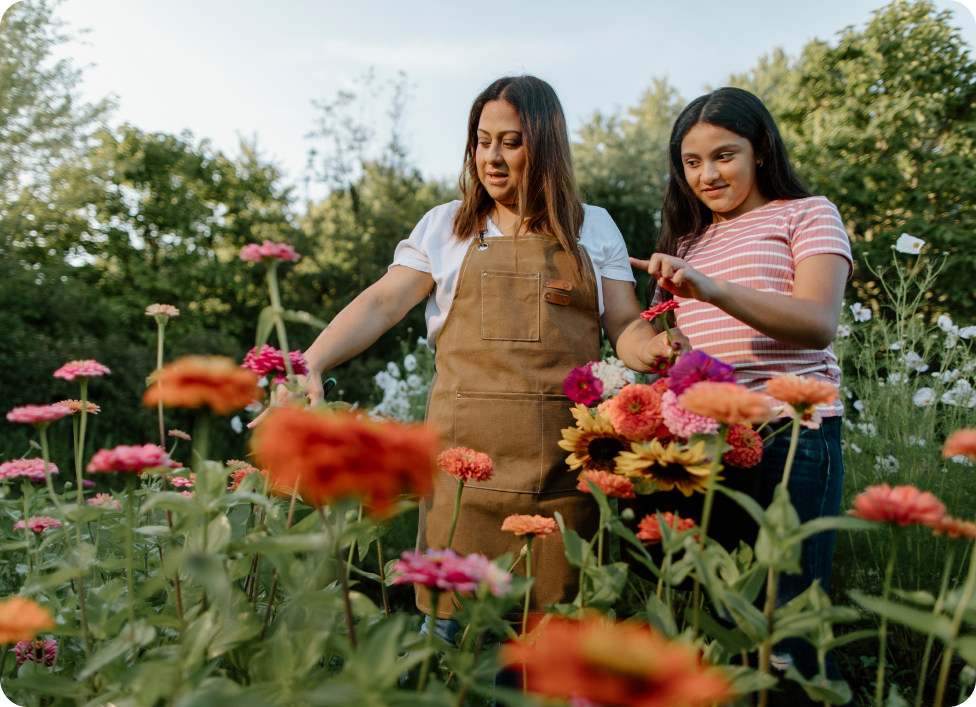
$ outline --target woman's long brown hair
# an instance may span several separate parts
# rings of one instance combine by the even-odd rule
[[[498,78],[475,99],[469,115],[468,134],[459,186],[463,196],[462,203],[453,220],[453,234],[461,242],[475,236],[495,204],[479,178],[476,160],[479,121],[485,104],[494,100],[504,100],[515,109],[521,122],[523,143],[526,150],[526,164],[519,187],[516,212],[526,232],[555,237],[564,249],[573,256],[573,268],[581,287],[586,288],[577,244],[584,217],[584,210],[579,198],[573,167],[566,120],[558,98],[549,83],[532,76]]]

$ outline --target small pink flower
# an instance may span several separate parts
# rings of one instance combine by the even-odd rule
[[[661,411],[664,422],[671,434],[679,438],[686,439],[697,433],[708,434],[714,434],[718,431],[719,423],[712,419],[696,414],[684,409],[678,402],[676,394],[670,389],[662,394]]]
[[[168,436],[175,437],[188,441],[191,440],[191,436],[183,431],[176,429],[172,429],[168,431]]]
[[[87,500],[87,505],[114,505],[121,513],[122,507],[119,501],[114,498],[110,493],[99,493],[94,497]]]
[[[286,244],[273,242],[266,240],[260,245],[252,243],[244,246],[240,252],[240,257],[242,261],[250,261],[255,262],[267,259],[276,258],[283,261],[298,262],[302,256],[296,252],[292,246]]]
[[[649,321],[669,311],[674,310],[680,307],[677,301],[671,299],[662,302],[647,310],[640,315],[642,319]]]
[[[84,489],[92,488],[96,485],[94,482],[87,479],[83,479],[82,481],[82,485]]]
[[[33,482],[45,482],[44,460],[39,458],[33,458],[31,459],[20,459],[0,464],[0,480],[9,479],[20,477],[26,477]],[[48,463],[48,473],[55,474],[59,473],[57,467],[52,463]]]
[[[192,498],[190,499],[195,498],[195,492],[185,490],[180,492],[181,495],[185,497]]]
[[[425,556],[408,551],[403,553],[401,557],[393,566],[393,571],[401,574],[393,580],[395,584],[414,583],[448,592],[455,591],[472,592],[476,590],[480,581],[486,582],[495,596],[501,596],[511,579],[510,575],[492,564],[486,557],[476,554],[461,558],[451,548],[443,551],[429,551]]]
[[[140,446],[131,446],[121,445],[111,450],[103,449],[98,451],[92,458],[87,468],[88,473],[99,472],[111,472],[140,473],[145,469],[163,466],[171,467],[172,463],[167,453],[160,447],[150,444]]]
[[[437,461],[443,470],[463,482],[484,482],[491,479],[494,471],[492,462],[488,455],[463,447],[457,447],[443,452],[437,457]]]
[[[158,316],[173,317],[179,316],[180,310],[173,305],[156,303],[148,306],[145,311],[145,315],[154,317]]]
[[[52,376],[63,379],[68,381],[72,381],[76,378],[82,378],[99,377],[110,373],[110,369],[94,360],[77,360],[68,362],[58,369]]]
[[[287,372],[284,362],[284,357],[281,351],[265,344],[258,353],[253,347],[245,356],[242,367],[250,370],[262,377],[274,373],[273,383],[283,383]],[[289,357],[293,373],[297,375],[304,375],[308,374],[307,362],[303,354],[298,351],[289,351]]]
[[[61,406],[67,407],[74,413],[80,412],[82,409],[82,401],[69,399],[60,401],[54,404]],[[98,414],[100,411],[100,407],[92,402],[87,402],[85,407],[87,414]]]
[[[39,663],[49,667],[53,666],[55,662],[57,654],[57,642],[54,640],[29,639],[21,641],[14,646],[13,650],[17,660],[18,669],[22,664],[28,660]]]
[[[6,419],[11,422],[25,423],[29,424],[48,423],[66,416],[73,414],[70,408],[60,405],[46,405],[40,406],[32,405],[28,405],[14,408],[6,414]]]
[[[178,488],[185,487],[190,487],[194,486],[194,481],[182,476],[175,476],[168,479],[170,484],[174,487]]]
[[[565,394],[572,402],[588,406],[600,400],[603,392],[603,383],[595,376],[588,365],[574,368],[564,380],[563,388]]]
[[[43,533],[48,527],[55,528],[62,526],[61,521],[50,517],[41,516],[29,518],[26,523],[27,528],[36,533]],[[13,525],[13,530],[23,530],[25,527],[25,521],[21,520]]]

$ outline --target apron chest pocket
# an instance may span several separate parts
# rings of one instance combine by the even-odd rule
[[[481,280],[482,332],[484,340],[519,341],[540,341],[541,277],[537,274],[491,271],[483,271]]]

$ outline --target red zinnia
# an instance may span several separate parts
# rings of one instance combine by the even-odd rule
[[[761,461],[763,449],[762,437],[748,425],[734,424],[729,426],[726,437],[726,442],[733,448],[725,453],[724,458],[727,463],[733,466],[741,468],[751,468]]]
[[[892,488],[887,484],[869,487],[854,499],[854,509],[847,512],[851,515],[873,521],[887,523],[896,523],[900,526],[923,524],[934,528],[939,526],[946,514],[946,507],[931,492],[922,492],[912,486],[897,486]]]
[[[595,376],[588,365],[574,368],[564,380],[563,387],[565,395],[573,402],[589,406],[601,399],[603,391],[603,383]]]
[[[970,521],[964,521],[952,518],[946,515],[937,523],[930,526],[934,535],[947,535],[951,538],[955,539],[959,538],[976,539],[976,524]]]
[[[42,663],[49,668],[54,665],[57,654],[57,642],[54,640],[44,640],[36,639],[34,640],[26,640],[18,642],[13,649],[14,653],[17,658],[17,664],[18,668],[25,662],[29,660],[33,662]]]
[[[652,514],[644,517],[639,523],[638,527],[639,531],[635,536],[644,541],[644,545],[651,545],[660,543],[662,536],[659,521],[656,514]],[[697,527],[696,522],[689,518],[678,518],[678,527],[675,529],[675,519],[673,513],[669,512],[662,512],[661,514],[669,528],[674,529],[678,532],[682,532],[691,528]]]
[[[606,496],[614,498],[635,498],[633,483],[625,477],[608,472],[596,470],[592,471],[584,471],[580,476],[576,489],[584,493],[593,493],[587,481],[592,481]]]
[[[98,377],[110,373],[110,369],[94,360],[75,360],[65,364],[56,371],[52,376],[73,382],[74,378],[83,378]]]
[[[492,462],[488,455],[463,447],[458,447],[442,452],[437,458],[437,462],[444,471],[464,482],[484,482],[491,479],[494,471]]]
[[[675,310],[680,307],[676,300],[671,299],[662,302],[645,311],[640,315],[642,319],[649,321],[653,320],[654,318],[672,310]]]

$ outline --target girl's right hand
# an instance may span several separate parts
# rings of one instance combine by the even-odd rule
[[[309,404],[314,404],[324,398],[324,388],[321,375],[312,375],[308,376],[297,376],[298,381],[303,387],[300,395],[292,393],[285,385],[278,385],[275,394],[275,404],[267,408],[257,417],[246,426],[250,429],[254,429],[263,421],[270,412],[272,408],[286,405],[302,399],[307,399]]]
[[[632,266],[646,270],[661,288],[679,297],[698,300],[704,302],[710,302],[716,291],[714,280],[691,267],[687,262],[682,259],[661,253],[654,253],[649,260],[642,260],[632,257],[628,258]]]
[[[640,357],[649,370],[656,362],[659,357],[668,357],[672,351],[672,347],[669,341],[667,332],[661,332],[648,342],[641,352]],[[691,344],[688,338],[676,327],[672,327],[671,332],[674,342],[681,345],[681,351],[678,353],[686,353],[692,350]]]

